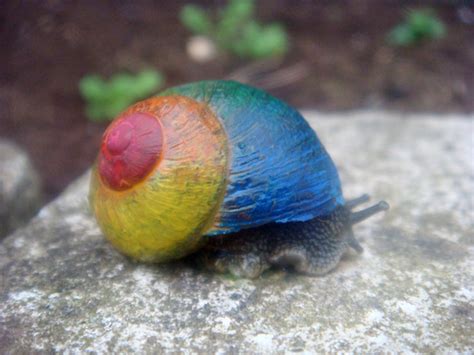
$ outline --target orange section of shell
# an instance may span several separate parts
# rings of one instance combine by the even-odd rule
[[[91,205],[101,228],[109,241],[123,253],[139,260],[158,262],[178,258],[195,250],[202,243],[202,235],[212,224],[222,201],[226,185],[228,157],[228,147],[226,134],[219,120],[211,110],[204,104],[183,96],[167,96],[153,98],[137,103],[116,119],[138,112],[153,116],[159,121],[162,128],[163,139],[161,157],[149,175],[131,188],[123,191],[113,190],[102,181],[96,168],[94,168],[91,184],[90,195]]]

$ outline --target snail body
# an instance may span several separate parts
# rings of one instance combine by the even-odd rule
[[[336,167],[315,133],[297,111],[278,99],[260,90],[233,81],[204,81],[171,88],[156,96],[133,105],[114,120],[104,133],[101,148],[91,177],[90,198],[92,209],[105,236],[121,252],[135,259],[150,262],[162,262],[182,257],[195,251],[209,242],[227,236],[226,239],[266,225],[299,224],[328,216],[347,204],[343,197]],[[376,210],[385,209],[385,204]]]

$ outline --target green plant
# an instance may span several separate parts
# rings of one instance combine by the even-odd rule
[[[163,77],[159,72],[151,70],[145,70],[135,75],[124,73],[115,74],[109,81],[105,81],[97,75],[87,75],[81,79],[79,85],[80,93],[87,103],[86,110],[87,117],[92,121],[102,121],[112,119],[132,103],[149,95],[158,89],[163,83]]]
[[[441,21],[431,9],[425,9],[421,10],[409,10],[403,22],[393,28],[388,35],[388,42],[397,46],[408,46],[417,44],[424,40],[431,40],[444,37],[446,33],[445,25]]]
[[[215,20],[204,10],[198,6],[189,4],[184,6],[180,13],[180,19],[183,25],[195,34],[204,35],[209,37],[223,50],[229,51],[237,56],[249,58],[259,58],[270,57],[286,53],[288,45],[288,39],[287,34],[283,26],[277,23],[266,25],[261,24],[254,18],[255,14],[255,7],[254,0],[230,0],[226,7],[218,12]]]

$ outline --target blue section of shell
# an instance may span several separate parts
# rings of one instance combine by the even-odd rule
[[[176,94],[187,96],[208,104],[221,120],[227,133],[230,144],[230,163],[227,190],[214,227],[210,230],[209,235],[228,233],[273,222],[305,221],[331,212],[339,205],[344,204],[338,174],[333,162],[314,132],[303,117],[297,111],[278,99],[260,90],[233,81],[203,81],[173,88],[166,91],[162,95]]]

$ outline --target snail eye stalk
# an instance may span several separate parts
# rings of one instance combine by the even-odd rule
[[[363,210],[355,212],[351,212],[350,216],[351,224],[353,225],[358,223],[372,216],[373,215],[378,213],[389,209],[389,204],[385,201],[380,201],[380,202]],[[356,203],[355,205],[353,204],[352,203],[352,207],[360,203]]]
[[[361,204],[369,201],[370,200],[370,196],[368,194],[364,194],[357,198],[356,198],[346,201],[346,202],[345,206],[349,209],[351,209]]]
[[[162,151],[163,141],[163,137],[161,125],[155,117],[149,114],[138,112],[133,112],[122,117],[117,120],[108,128],[104,134],[99,156],[98,167],[101,178],[105,185],[114,190],[119,191],[127,190],[146,178],[156,165],[160,159]]]

